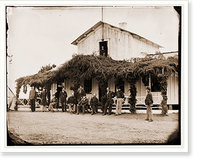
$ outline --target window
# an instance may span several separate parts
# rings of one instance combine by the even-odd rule
[[[84,83],[84,89],[86,93],[91,93],[92,89],[92,79],[88,80],[85,80]]]
[[[156,76],[151,76],[151,91],[154,92],[161,92],[160,82],[158,80]],[[163,70],[163,68],[155,68],[155,71],[157,75],[160,74],[162,74]]]
[[[156,77],[152,77],[151,80],[151,91],[154,92],[161,92],[160,83],[157,79]]]
[[[99,42],[99,48],[100,50],[99,51],[101,56],[106,56],[107,57],[108,56],[108,52],[107,41],[102,41],[104,42]]]

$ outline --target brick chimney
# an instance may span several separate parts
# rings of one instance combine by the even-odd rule
[[[119,27],[123,29],[126,29],[127,27],[127,23],[125,22],[121,22],[120,24],[119,22]]]

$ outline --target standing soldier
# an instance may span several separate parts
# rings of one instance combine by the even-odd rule
[[[67,93],[64,88],[63,86],[62,89],[62,90],[59,94],[59,100],[61,103],[62,108],[62,112],[66,112],[66,103]]]
[[[36,92],[34,88],[34,86],[32,86],[29,94],[29,98],[31,103],[31,112],[35,112],[35,102],[36,96]]]
[[[106,101],[103,115],[106,115],[107,111],[107,107],[109,107],[109,113],[107,114],[111,115],[113,100],[112,98],[116,95],[111,91],[110,92],[110,87],[107,87],[106,97]]]
[[[116,115],[121,115],[122,105],[123,100],[124,96],[123,92],[121,90],[119,86],[117,89],[116,96],[117,100],[116,111]]]
[[[44,91],[42,91],[40,96],[41,98],[42,112],[46,112],[47,111],[46,106],[47,101],[46,100],[46,91],[44,87],[43,90]]]
[[[147,107],[147,117],[148,118],[144,119],[150,122],[154,121],[153,120],[152,108],[151,107],[153,104],[153,99],[150,87],[147,87],[146,89],[148,94],[147,95],[145,101],[145,103]]]

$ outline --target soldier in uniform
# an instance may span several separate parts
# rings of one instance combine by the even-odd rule
[[[106,101],[103,115],[106,115],[107,113],[107,107],[109,109],[109,113],[107,114],[111,115],[113,101],[112,97],[113,99],[115,95],[111,90],[110,92],[110,87],[107,87],[106,97]]]
[[[63,86],[61,93],[60,91],[59,96],[59,101],[61,102],[62,108],[62,112],[66,112],[66,103],[67,93],[64,88]]]
[[[29,97],[31,105],[31,112],[35,112],[35,102],[36,96],[36,92],[34,88],[34,86],[32,86],[29,94]]]
[[[146,89],[148,94],[147,95],[145,101],[145,103],[147,107],[147,116],[146,120],[150,122],[154,121],[153,120],[152,106],[151,108],[152,104],[153,106],[153,98],[150,87],[147,87]]]

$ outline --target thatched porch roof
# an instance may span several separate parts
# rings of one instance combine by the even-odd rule
[[[123,61],[113,60],[112,58],[100,56],[92,55],[74,55],[71,60],[66,62],[56,69],[51,70],[43,73],[40,72],[36,74],[29,76],[22,77],[16,80],[17,84],[17,90],[19,93],[20,87],[29,84],[37,87],[39,86],[43,86],[46,84],[51,84],[61,79],[70,79],[74,81],[78,80],[79,81],[86,79],[96,78],[98,80],[107,80],[112,77],[120,77],[125,79],[129,81],[132,80],[139,78],[137,77],[142,77],[151,73],[152,75],[159,76],[157,69],[162,68],[166,76],[172,71],[178,72],[178,57],[170,57],[167,59],[164,58],[162,54],[154,56],[148,55],[144,58],[136,58],[128,61],[124,60]]]

